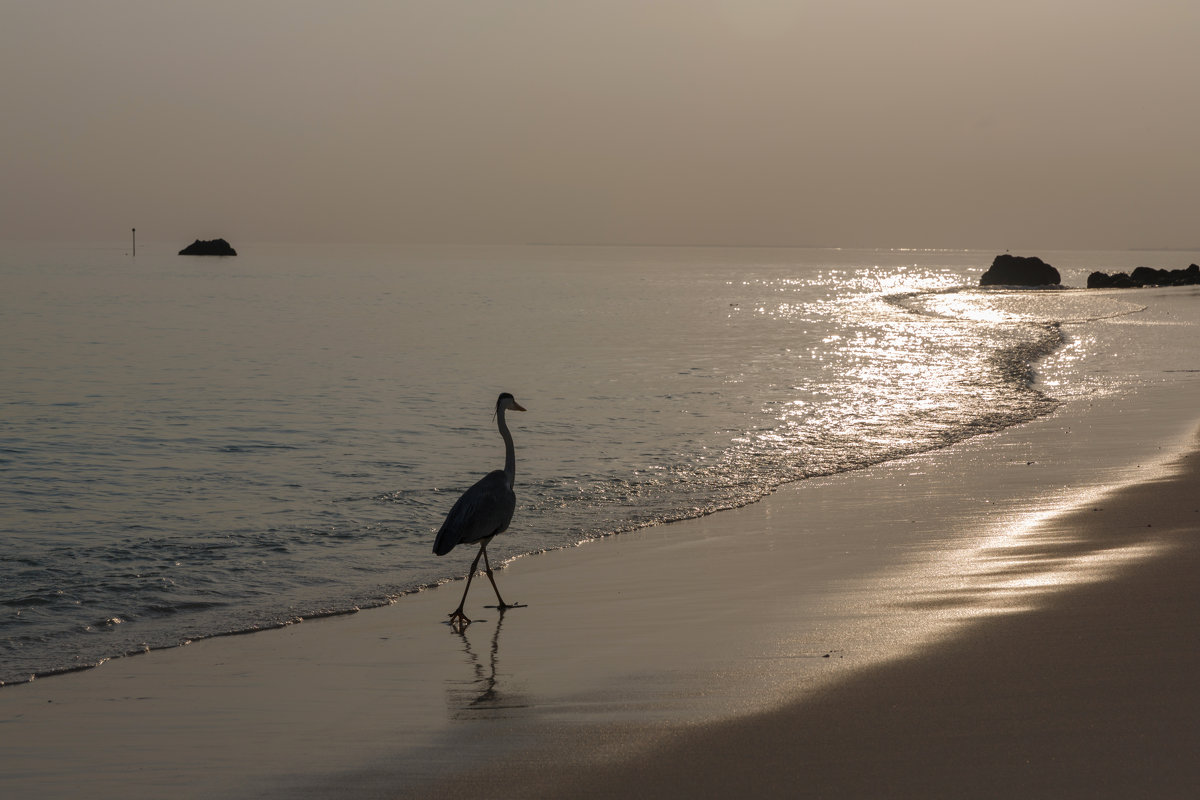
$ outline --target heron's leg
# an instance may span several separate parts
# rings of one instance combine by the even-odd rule
[[[458,607],[455,611],[450,613],[450,625],[456,624],[461,625],[469,624],[471,621],[465,614],[463,610],[472,579],[477,570],[478,564],[480,557],[485,555],[485,545],[481,545],[480,551],[477,554],[471,566],[462,598]]]
[[[507,608],[516,607],[518,604],[509,605],[504,602],[500,594],[497,586],[494,580],[492,568],[490,566],[486,552],[486,545],[482,552],[485,565],[485,573],[492,585],[498,600],[497,608],[502,611]]]

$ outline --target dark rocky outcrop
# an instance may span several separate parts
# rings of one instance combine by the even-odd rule
[[[198,239],[190,245],[179,251],[179,255],[205,255],[236,256],[237,252],[224,238],[203,241]]]
[[[1055,268],[1036,257],[1025,257],[1008,254],[997,255],[991,266],[980,278],[980,285],[1036,286],[1057,285],[1061,283],[1060,273]]]
[[[1091,272],[1087,279],[1087,288],[1130,288],[1135,286],[1131,278],[1127,273],[1121,272],[1111,274],[1098,271]]]
[[[1087,288],[1130,288],[1152,286],[1200,285],[1200,265],[1192,264],[1188,268],[1171,270],[1140,267],[1133,270],[1132,274],[1120,273],[1109,274],[1097,271],[1090,274],[1087,280]]]

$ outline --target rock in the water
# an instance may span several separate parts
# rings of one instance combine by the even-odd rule
[[[1087,281],[1088,288],[1128,288],[1150,286],[1175,286],[1200,284],[1200,265],[1192,264],[1188,268],[1171,270],[1157,269],[1141,266],[1133,270],[1132,274],[1120,273],[1109,274],[1097,271],[1090,274]]]
[[[207,255],[236,256],[237,252],[232,247],[224,238],[203,241],[198,239],[188,246],[179,252],[179,255]]]
[[[997,255],[990,268],[981,276],[980,285],[1040,286],[1061,284],[1060,274],[1055,268],[1036,257],[1025,257],[1008,254]]]
[[[1088,275],[1087,284],[1087,288],[1127,288],[1135,286],[1129,275],[1123,272],[1111,274],[1095,271]]]

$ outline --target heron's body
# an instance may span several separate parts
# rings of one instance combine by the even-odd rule
[[[478,481],[463,494],[455,503],[438,533],[433,550],[436,555],[444,555],[460,544],[471,544],[490,539],[494,536],[507,530],[515,511],[516,499],[511,481],[503,470],[495,470]]]
[[[496,593],[500,611],[513,606],[504,603],[496,586],[486,552],[486,546],[494,536],[507,530],[515,510],[516,500],[514,491],[515,471],[515,451],[513,441],[505,420],[505,410],[525,411],[510,394],[504,393],[499,396],[496,406],[496,418],[499,431],[505,443],[505,468],[487,474],[466,491],[454,504],[436,537],[433,550],[439,556],[447,554],[457,545],[479,543],[480,547],[469,572],[462,600],[459,606],[451,615],[451,623],[464,625],[472,621],[462,612],[467,594],[481,556],[484,561],[486,574]]]

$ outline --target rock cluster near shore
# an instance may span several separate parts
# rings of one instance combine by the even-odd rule
[[[1036,257],[1015,256],[1007,253],[996,256],[991,266],[980,278],[980,286],[996,285],[1009,286],[1052,286],[1062,283],[1058,270]]]
[[[1141,266],[1133,270],[1132,274],[1120,273],[1111,274],[1095,271],[1088,276],[1087,288],[1130,288],[1150,286],[1200,285],[1200,265],[1192,264],[1187,268],[1171,270],[1157,269]]]
[[[980,278],[980,286],[1053,286],[1061,284],[1060,274],[1056,269],[1039,258],[1016,256],[1007,253],[996,256],[991,266]],[[1139,266],[1130,273],[1120,272],[1111,274],[1098,271],[1091,272],[1087,280],[1087,288],[1135,288],[1139,287],[1200,285],[1200,265],[1192,264],[1185,269],[1161,269]]]
[[[236,256],[237,252],[224,238],[210,240],[196,240],[190,245],[179,251],[179,255],[209,255]]]

